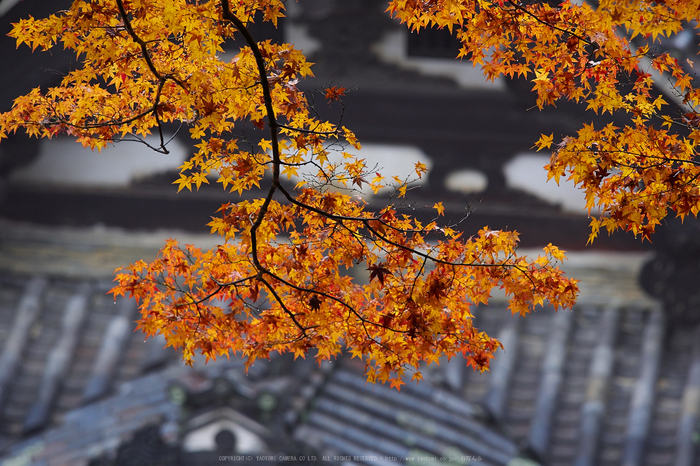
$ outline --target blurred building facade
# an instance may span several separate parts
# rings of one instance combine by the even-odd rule
[[[191,142],[178,135],[171,156],[141,152],[123,143],[100,154],[86,153],[69,140],[35,141],[20,136],[0,143],[0,458],[7,464],[149,464],[220,464],[221,460],[251,463],[409,463],[599,465],[692,465],[700,461],[697,450],[700,379],[700,340],[691,328],[670,329],[660,305],[640,291],[636,277],[650,255],[648,248],[624,233],[596,240],[595,250],[585,250],[589,222],[578,192],[545,184],[545,156],[530,151],[541,132],[568,135],[593,118],[574,105],[538,112],[526,83],[503,80],[488,84],[470,64],[456,62],[453,40],[439,33],[411,34],[385,14],[379,0],[306,0],[291,4],[280,31],[260,31],[298,44],[314,63],[314,78],[300,84],[311,95],[333,84],[348,88],[342,124],[354,130],[366,149],[365,156],[392,170],[421,159],[432,168],[426,183],[411,192],[416,207],[444,202],[448,220],[470,213],[462,228],[475,231],[484,226],[519,230],[524,247],[541,247],[551,242],[573,252],[568,272],[582,279],[582,300],[571,314],[541,309],[525,320],[512,318],[502,302],[476,311],[477,326],[498,337],[506,348],[487,374],[472,373],[457,358],[426,369],[426,381],[398,392],[364,383],[361,366],[344,358],[320,366],[279,356],[244,373],[238,360],[183,368],[176,353],[134,331],[135,304],[106,296],[114,268],[153,255],[167,234],[207,247],[217,243],[204,225],[230,195],[214,188],[176,194],[172,184],[179,165],[191,152]],[[6,37],[0,39],[0,58],[15,70],[0,76],[0,111],[10,108],[12,98],[34,87],[54,85],[71,65],[71,57],[61,52],[31,54]],[[69,2],[25,0],[2,12],[0,29],[4,34],[21,16],[45,16]],[[324,104],[317,110],[333,120],[339,111]],[[381,206],[388,198],[382,194],[367,198],[371,205]]]

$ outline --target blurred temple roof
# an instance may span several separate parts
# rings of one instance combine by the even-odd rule
[[[458,358],[425,368],[425,381],[406,385],[401,391],[365,383],[360,362],[345,357],[318,366],[312,359],[293,361],[287,356],[273,357],[270,362],[257,362],[246,376],[237,359],[184,368],[175,352],[163,349],[163,342],[134,333],[134,303],[106,295],[114,260],[149,255],[167,233],[147,234],[104,228],[49,228],[4,221],[0,230],[0,389],[1,457],[9,464],[136,464],[134,458],[161,457],[168,461],[142,464],[209,464],[222,455],[268,456],[268,462],[283,462],[281,456],[364,457],[367,463],[386,462],[409,463],[441,458],[480,458],[490,464],[541,464],[644,465],[693,464],[700,460],[695,444],[700,386],[700,340],[692,328],[667,332],[663,314],[636,286],[636,275],[648,253],[572,253],[566,272],[582,279],[582,298],[572,313],[540,309],[525,319],[511,317],[498,297],[489,307],[476,308],[476,326],[502,340],[506,350],[497,357],[488,373],[473,372]],[[211,237],[166,232],[205,246]],[[228,431],[237,445],[225,447]]]

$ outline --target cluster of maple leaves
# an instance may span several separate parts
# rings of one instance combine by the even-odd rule
[[[538,106],[553,105],[560,99],[586,103],[586,108],[602,114],[624,114],[628,123],[623,128],[610,124],[597,128],[587,124],[575,135],[565,136],[555,147],[548,170],[550,179],[570,178],[585,191],[588,212],[597,215],[592,221],[591,242],[604,226],[610,233],[621,228],[647,240],[670,211],[683,218],[688,214],[697,215],[700,208],[700,193],[697,180],[700,172],[696,158],[700,140],[700,89],[694,86],[695,76],[667,51],[659,51],[657,39],[674,35],[687,27],[698,42],[696,27],[700,14],[700,1],[607,0],[596,2],[524,2],[509,0],[485,1],[437,0],[433,1],[393,0],[390,7],[391,12],[414,29],[430,26],[454,29],[462,44],[459,55],[482,65],[486,76],[493,79],[499,76],[525,76],[532,80]],[[679,101],[679,107],[669,106],[666,98],[654,89],[653,75],[663,85],[668,81],[673,100]],[[554,135],[544,136],[536,143],[539,149],[552,147]]]
[[[353,187],[367,184],[376,191],[392,183],[399,197],[406,196],[407,180],[385,178],[345,151],[341,163],[329,155],[334,146],[361,146],[349,129],[316,117],[297,81],[312,74],[311,65],[294,45],[255,41],[247,28],[254,20],[276,23],[285,12],[282,0],[74,0],[71,8],[44,19],[26,18],[15,25],[10,35],[33,48],[47,49],[59,44],[76,52],[83,66],[66,74],[60,86],[19,97],[10,111],[0,115],[0,139],[22,127],[32,136],[72,135],[85,146],[98,149],[122,138],[158,133],[161,142],[153,149],[167,153],[163,124],[185,124],[198,144],[196,153],[182,165],[177,189],[198,188],[215,176],[223,189],[239,194],[259,187],[266,176],[270,182],[259,198],[233,201],[223,206],[208,226],[223,239],[219,247],[206,251],[169,240],[153,262],[140,261],[118,272],[113,293],[135,295],[141,309],[140,328],[148,335],[162,333],[170,345],[181,348],[188,363],[198,351],[210,358],[240,354],[250,363],[273,352],[291,352],[301,357],[314,348],[319,359],[331,358],[346,350],[366,361],[368,381],[388,381],[400,388],[404,371],[411,368],[419,380],[421,364],[462,353],[475,369],[486,370],[499,342],[473,327],[472,306],[488,302],[494,288],[503,288],[512,312],[525,315],[538,305],[572,308],[578,291],[575,279],[565,277],[558,267],[565,254],[550,244],[539,258],[517,255],[518,233],[483,229],[469,237],[435,221],[425,224],[400,213],[393,203],[373,213],[353,193]],[[628,112],[631,124],[623,128],[587,126],[558,144],[549,168],[551,178],[570,176],[585,189],[589,208],[603,214],[593,221],[592,239],[601,227],[631,230],[647,237],[671,207],[681,216],[698,213],[696,149],[700,118],[695,111],[700,95],[680,65],[667,54],[651,55],[648,47],[631,48],[629,37],[669,35],[697,17],[699,8],[686,1],[652,2],[633,0],[587,4],[468,0],[391,0],[386,11],[415,30],[432,26],[453,30],[463,45],[459,55],[470,59],[492,79],[502,75],[532,77],[540,107],[563,98],[586,102],[595,112]],[[639,63],[649,58],[652,69],[669,74],[689,111],[676,117],[660,114],[665,101],[654,92],[651,76]],[[247,122],[267,131],[265,138],[255,143],[232,136]],[[281,183],[302,171],[316,174],[291,190]],[[345,89],[336,86],[325,91],[328,101],[341,99]],[[354,267],[369,271],[368,282],[351,278]],[[233,39],[239,39],[232,58],[221,58]],[[543,136],[536,146],[551,148],[554,136]],[[418,163],[415,177],[424,176],[427,167]]]

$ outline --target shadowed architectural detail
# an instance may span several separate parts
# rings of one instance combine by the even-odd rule
[[[677,436],[677,442],[678,446],[675,461],[675,466],[690,466],[695,463],[697,456],[697,443],[696,441],[698,425],[700,421],[700,329],[696,329],[692,335],[692,364],[688,374],[687,383],[683,390],[682,402],[680,411],[681,413]]]
[[[651,295],[662,302],[669,321],[669,332],[676,327],[689,326],[695,326],[700,323],[700,290],[697,286],[696,278],[700,272],[700,222],[696,219],[685,219],[682,223],[676,219],[669,222],[654,239],[655,256],[646,263],[640,274],[640,283],[643,289]]]
[[[216,188],[176,195],[170,174],[147,177],[120,189],[35,186],[7,182],[8,177],[40,150],[37,143],[20,138],[0,144],[0,216],[0,459],[25,465],[220,464],[218,456],[245,455],[238,464],[258,464],[256,454],[267,456],[266,464],[282,463],[279,456],[330,458],[328,464],[342,464],[354,455],[373,464],[407,464],[414,460],[479,457],[487,464],[690,466],[700,463],[697,441],[700,409],[700,333],[688,326],[699,319],[697,225],[654,242],[664,245],[642,275],[643,286],[662,303],[643,302],[618,283],[636,282],[635,271],[622,270],[615,258],[595,258],[598,281],[570,314],[541,309],[524,319],[513,317],[500,301],[475,308],[476,327],[498,337],[505,347],[486,374],[473,372],[460,357],[424,368],[425,382],[405,385],[401,391],[366,383],[360,362],[344,357],[319,367],[315,361],[276,356],[270,361],[257,361],[246,375],[238,358],[187,369],[161,336],[147,340],[135,331],[136,303],[107,295],[113,268],[156,253],[138,243],[136,230],[176,229],[202,232],[213,213],[232,197]],[[436,163],[427,186],[415,189],[407,212],[442,201],[448,218],[459,220],[469,205],[473,211],[462,225],[466,232],[484,226],[517,229],[525,246],[541,246],[550,241],[567,249],[583,249],[589,230],[586,216],[566,213],[558,206],[507,186],[502,167],[537,141],[542,128],[557,135],[570,133],[590,118],[578,107],[564,105],[556,111],[530,112],[530,83],[511,81],[507,89],[461,89],[450,77],[432,78],[383,62],[372,48],[397,26],[381,14],[381,3],[373,0],[306,0],[290,18],[323,43],[315,56],[317,77],[303,84],[308,90],[349,83],[344,124],[356,131],[360,141],[418,146]],[[13,64],[26,81],[9,74],[0,76],[3,106],[23,91],[23,84],[48,86],[70,67],[55,57],[14,51],[14,40],[1,36],[0,59]],[[464,168],[485,175],[487,188],[473,197],[446,189],[448,175]],[[46,16],[62,2],[22,1],[0,19],[3,32],[22,15]],[[598,248],[641,251],[648,247],[626,234],[596,240]],[[388,197],[379,194],[369,201],[372,208],[383,206]],[[603,294],[601,283],[614,290],[614,295]],[[337,111],[323,104],[320,113]]]

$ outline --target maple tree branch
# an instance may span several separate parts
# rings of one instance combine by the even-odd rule
[[[336,302],[347,309],[355,315],[361,322],[366,323],[398,333],[406,333],[409,331],[403,331],[374,322],[363,317],[356,309],[339,298],[330,294],[318,290],[314,288],[307,288],[295,285],[287,281],[283,278],[267,270],[267,272],[270,276],[293,289],[301,292],[312,293],[329,299]]]
[[[263,283],[268,290],[273,296],[285,313],[290,317],[293,322],[299,329],[302,333],[303,337],[307,337],[306,331],[313,327],[306,327],[302,325],[296,318],[295,314],[290,311],[276,291],[272,285],[268,283],[262,275],[262,274],[256,278],[262,283]],[[267,271],[268,274],[277,279],[271,272]]]
[[[140,119],[154,111],[154,107],[150,107],[150,108],[139,113],[131,117],[124,119],[107,121],[98,123],[80,125],[72,123],[68,120],[57,117],[54,121],[78,129],[92,129],[107,126],[118,126],[128,124]],[[44,123],[33,123],[39,126],[48,126]]]
[[[134,30],[128,17],[128,15],[123,4],[123,0],[116,0],[117,5],[124,24],[125,28],[131,37],[141,48],[145,60],[150,70],[159,81],[165,81],[165,79],[156,68],[153,62],[146,42],[137,35]]]
[[[252,281],[253,279],[257,278],[257,275],[252,275],[247,277],[246,277],[230,282],[222,282],[218,281],[214,276],[210,277],[218,286],[223,287],[228,287],[232,286],[236,287],[248,281]]]
[[[221,0],[222,10],[222,17],[233,24],[243,36],[248,46],[250,47],[256,62],[260,79],[260,83],[263,93],[263,99],[265,104],[268,122],[271,130],[271,135],[273,138],[273,150],[278,143],[277,139],[278,135],[277,131],[279,127],[272,104],[271,90],[267,78],[267,73],[266,68],[262,54],[256,42],[243,22],[231,12],[230,7],[229,0]],[[276,158],[279,159],[279,151]]]
[[[257,253],[257,231],[260,227],[274,195],[275,191],[278,187],[289,200],[293,200],[292,196],[282,187],[279,178],[279,168],[282,164],[279,149],[278,130],[282,128],[294,131],[325,135],[338,134],[338,130],[331,132],[320,132],[295,128],[277,122],[272,104],[272,99],[263,56],[257,44],[243,22],[231,12],[228,0],[222,0],[223,18],[232,22],[242,35],[251,49],[257,65],[267,114],[268,125],[270,129],[271,143],[273,155],[273,164],[272,185],[260,209],[256,220],[251,228],[251,242],[253,261],[260,273],[258,279],[264,282],[270,291],[274,292],[261,275],[267,274],[283,281],[268,269],[262,265]],[[275,295],[276,299],[289,315],[293,317],[295,324],[299,326],[297,321],[284,305],[279,297]],[[331,218],[330,213],[315,209],[311,209],[327,218]],[[339,300],[338,302],[347,306],[347,304]],[[350,308],[359,317],[356,310]],[[301,208],[304,204],[297,203]],[[293,286],[287,282],[287,286]]]
[[[402,245],[391,240],[374,229],[368,224],[369,219],[366,224],[367,229],[381,240],[393,246],[412,253],[429,260],[436,264],[440,264],[454,266],[486,267],[495,267],[518,268],[520,267],[516,264],[510,264],[506,262],[489,264],[485,263],[457,263],[443,260],[409,247]]]
[[[376,220],[380,217],[372,217],[368,218],[362,217],[353,217],[334,214],[301,202],[295,198],[278,182],[278,188],[283,195],[293,204],[304,209],[318,214],[326,218],[338,221],[355,221]]]
[[[364,223],[370,221],[378,221],[388,228],[401,233],[418,233],[427,234],[431,232],[430,230],[422,229],[401,229],[387,223],[382,220],[382,214],[368,217],[356,217],[339,215],[328,212],[300,201],[291,195],[281,183],[277,187],[282,194],[286,197],[289,202],[301,208],[318,214],[326,218],[340,222],[345,221],[352,221]],[[451,225],[451,226],[455,226],[460,224],[469,216],[468,212],[461,220]],[[371,231],[373,229],[367,228]]]
[[[538,22],[553,29],[565,34],[568,34],[589,45],[599,45],[594,42],[579,35],[571,31],[557,26],[549,23],[533,13],[523,6],[517,3],[512,0],[507,0],[509,4],[513,6],[517,10],[522,12],[536,20]]]
[[[182,304],[174,307],[187,307],[191,305],[197,306],[202,303],[210,299],[218,293],[225,288],[221,285],[219,285],[216,290],[204,296],[199,299],[195,299],[191,293],[181,289],[182,288],[177,288],[177,292],[178,291],[182,293],[189,298],[191,302]]]
[[[242,21],[231,12],[229,0],[221,0],[223,19],[231,22],[243,36],[251,50],[255,59],[263,95],[263,100],[265,105],[270,133],[273,156],[272,179],[272,184],[255,220],[251,229],[251,243],[253,260],[261,275],[257,278],[262,279],[262,272],[270,273],[260,262],[257,252],[257,232],[261,225],[274,195],[276,189],[279,185],[280,164],[281,160],[278,135],[279,128],[274,111],[270,87],[267,78],[267,72],[263,56],[256,42]]]
[[[152,112],[156,120],[160,141],[160,150],[156,151],[166,154],[169,153],[164,141],[164,137],[160,117],[158,114],[158,108],[160,104],[160,99],[163,87],[168,80],[172,80],[184,89],[187,89],[183,82],[171,75],[162,75],[154,64],[150,51],[148,49],[148,45],[134,30],[123,3],[123,0],[116,0],[117,5],[124,24],[125,29],[134,42],[140,46],[144,58],[149,69],[158,81],[158,85],[154,102],[152,108],[135,118],[117,123],[116,124],[121,125],[138,119]]]
[[[628,155],[639,158],[644,158],[660,160],[659,164],[646,165],[642,165],[627,163],[617,160],[613,161],[615,165],[632,168],[639,168],[646,169],[664,166],[668,162],[675,163],[679,165],[687,164],[700,167],[700,161],[689,159],[688,160],[675,158],[661,155],[643,154],[638,152],[628,151],[620,149],[616,150],[600,150],[596,151],[588,149],[574,152],[578,154],[585,153],[598,154],[603,153]],[[700,155],[696,153],[693,157]],[[657,147],[660,151],[663,149]]]
[[[391,240],[381,234],[368,223],[371,221],[377,221],[389,228],[396,231],[402,231],[385,222],[381,219],[381,215],[371,218],[338,216],[301,202],[294,198],[280,185],[279,189],[287,198],[291,202],[301,207],[317,213],[327,218],[335,220],[341,223],[343,220],[350,221],[357,221],[363,223],[369,232],[375,235],[382,241],[422,257],[435,263],[440,263],[446,265],[462,266],[485,267],[499,267],[514,268],[520,271],[530,278],[526,271],[520,266],[516,264],[510,264],[506,262],[489,264],[483,263],[455,263],[442,260],[407,246],[402,245]],[[415,232],[428,233],[430,231],[425,231],[411,230]],[[371,242],[373,239],[368,238]]]

